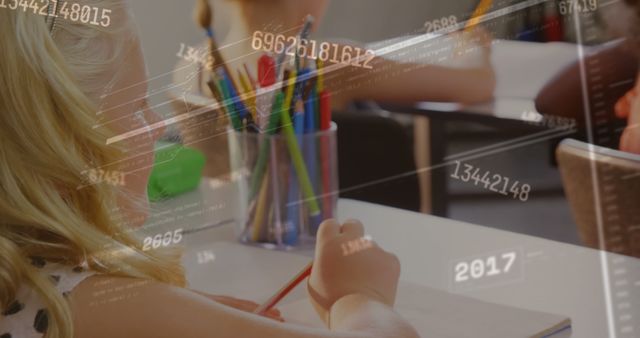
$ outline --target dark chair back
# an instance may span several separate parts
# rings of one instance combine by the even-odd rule
[[[338,124],[338,152],[341,198],[348,198],[415,211],[420,211],[420,197],[419,184],[414,157],[412,137],[408,129],[397,121],[382,113],[358,112],[334,113],[333,120]]]
[[[595,248],[600,248],[600,235],[604,236],[602,243],[607,251],[633,256],[640,257],[640,156],[600,147],[593,146],[574,140],[563,140],[557,150],[557,156],[567,198],[571,206],[574,218],[577,224],[580,236],[585,245]],[[602,223],[602,233],[598,228],[599,217]],[[596,212],[596,208],[600,210],[600,215]],[[594,190],[594,182],[598,184]],[[600,201],[598,206],[595,201]]]

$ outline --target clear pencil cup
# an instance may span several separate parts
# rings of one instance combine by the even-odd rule
[[[333,122],[330,129],[313,133],[297,134],[285,130],[273,135],[261,133],[238,132],[234,130],[228,131],[232,175],[239,199],[235,213],[236,235],[241,242],[271,249],[288,250],[312,247],[315,243],[315,236],[321,221],[335,217],[338,195],[337,146],[337,126]]]

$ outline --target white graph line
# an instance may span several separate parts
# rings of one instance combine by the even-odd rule
[[[598,181],[594,145],[594,138],[590,116],[591,116],[590,102],[586,71],[585,56],[581,26],[580,16],[578,11],[574,11],[575,26],[581,81],[581,88],[583,100],[587,137],[589,141],[590,165],[591,174],[594,198],[594,207],[596,216],[598,236],[599,238],[600,258],[602,269],[602,278],[604,291],[609,338],[617,338],[616,334],[610,283],[608,272],[608,268],[607,255],[605,251],[606,246],[604,232],[603,218],[601,204],[601,198],[598,187]]]
[[[448,166],[453,164],[457,161],[463,162],[473,160],[503,152],[508,150],[520,148],[522,147],[558,137],[572,134],[575,131],[565,131],[559,133],[543,137],[512,145],[507,146],[492,150],[459,158],[454,161],[446,161],[442,163],[423,168],[413,171],[404,173],[373,181],[327,193],[315,196],[317,198],[322,198],[328,196],[333,196],[338,194],[357,190],[372,186],[389,182],[411,176],[417,174]],[[305,203],[309,199],[302,199],[300,200],[288,203],[287,206]]]

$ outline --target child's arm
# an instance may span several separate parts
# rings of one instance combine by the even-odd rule
[[[470,33],[455,34],[421,43],[391,53],[398,61],[392,60],[386,56],[375,57],[369,64],[373,69],[366,69],[362,67],[350,66],[326,75],[326,82],[329,89],[333,91],[338,105],[354,100],[366,100],[406,102],[431,101],[470,103],[482,102],[491,99],[496,85],[495,75],[490,60],[490,50],[491,40],[484,31],[476,30]],[[407,57],[401,57],[405,52]]]
[[[222,305],[208,297],[189,290],[173,287],[158,283],[141,281],[136,279],[112,277],[93,277],[80,284],[73,292],[70,299],[73,312],[77,338],[128,337],[148,338],[200,337],[295,338],[414,338],[418,336],[410,325],[394,312],[391,306],[394,300],[399,270],[397,259],[371,243],[360,241],[364,233],[360,224],[355,221],[342,225],[329,221],[320,226],[317,253],[309,288],[312,294],[312,302],[328,325],[329,330],[310,328],[279,322]],[[363,251],[353,251],[346,255],[343,249],[356,239]]]
[[[540,114],[573,118],[579,121],[580,125],[584,125],[585,118],[582,93],[582,82],[580,70],[580,61],[578,60],[565,68],[550,80],[540,91],[535,99],[536,109]],[[617,91],[621,97],[633,84],[627,82],[632,76],[638,72],[638,65],[631,46],[623,41],[609,43],[592,54],[585,56],[584,65],[589,68],[593,63],[607,68],[607,80],[609,84],[618,83],[615,87],[611,86],[609,89],[611,97],[615,97]]]
[[[387,68],[390,75],[387,79],[370,85],[367,81],[376,81],[374,76],[365,76],[361,85],[352,92],[349,99],[362,100],[368,100],[392,102],[414,102],[425,101],[470,103],[480,103],[491,99],[495,88],[495,77],[492,69],[457,69],[433,65],[423,65],[415,70],[414,64],[406,64],[380,59],[374,63]],[[337,93],[338,97],[342,97],[341,93]]]
[[[194,292],[157,283],[151,283],[138,289],[134,288],[129,298],[125,292],[110,293],[108,297],[92,296],[98,290],[91,284],[104,283],[105,277],[95,277],[84,282],[73,292],[72,305],[77,338],[98,338],[125,337],[148,338],[192,338],[212,337],[227,338],[231,337],[264,338],[384,338],[413,338],[418,336],[410,331],[406,323],[387,306],[369,299],[364,296],[352,296],[344,297],[333,306],[331,317],[332,331],[305,327],[282,323],[222,305]],[[120,278],[112,278],[108,285],[112,288],[126,288],[139,280]]]

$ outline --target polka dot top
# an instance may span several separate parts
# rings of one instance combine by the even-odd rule
[[[35,291],[28,287],[23,285],[18,291],[16,295],[16,300],[7,307],[0,315],[0,338],[39,338],[44,336],[47,330],[48,324],[48,314],[43,302]],[[59,292],[65,297],[82,281],[95,274],[94,272],[88,271],[81,267],[71,267],[47,262],[39,258],[32,258],[32,264],[41,270],[43,274],[46,274]]]

